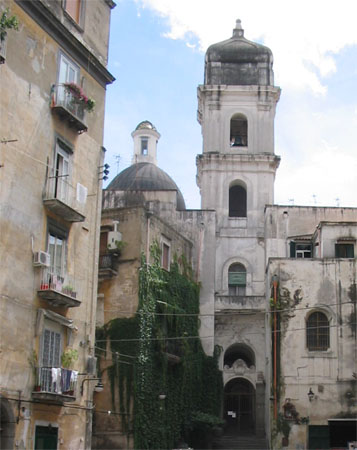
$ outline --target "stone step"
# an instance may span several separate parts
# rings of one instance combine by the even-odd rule
[[[245,436],[225,435],[214,440],[213,449],[226,450],[269,450],[269,445],[265,438],[258,438],[254,436],[250,437]]]

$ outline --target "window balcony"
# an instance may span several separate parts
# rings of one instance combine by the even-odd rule
[[[40,288],[38,291],[38,296],[43,299],[49,302],[52,306],[76,307],[80,306],[81,302],[78,298],[78,290],[73,279],[67,275],[62,277],[52,273],[47,268],[42,271],[40,282]]]
[[[64,368],[44,367],[40,367],[36,369],[36,380],[34,390],[32,393],[32,397],[35,401],[58,404],[62,404],[65,402],[74,402],[76,398],[77,381],[78,373],[79,372]]]
[[[118,256],[117,255],[112,253],[107,253],[109,254],[104,254],[99,256],[99,270],[98,275],[99,281],[101,281],[115,277],[118,273],[117,268],[117,260]]]
[[[86,188],[78,183],[76,189],[67,181],[68,175],[64,175],[62,176],[52,176],[47,179],[47,184],[43,199],[43,202],[47,209],[68,222],[82,222],[85,220],[84,209],[86,198]]]
[[[245,310],[249,311],[264,310],[265,306],[265,296],[251,296],[243,295],[245,296],[233,295],[216,295],[215,302],[215,311],[234,310]]]
[[[52,111],[58,115],[62,120],[66,120],[71,127],[72,127],[80,134],[88,130],[86,123],[86,111],[85,107],[81,101],[80,103],[73,93],[69,92],[63,84],[58,85],[52,85],[51,94],[51,107]]]

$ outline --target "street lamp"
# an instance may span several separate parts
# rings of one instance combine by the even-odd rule
[[[87,378],[82,381],[81,386],[80,392],[81,396],[83,396],[84,386],[84,382],[88,381],[92,381],[94,380],[98,381],[98,382],[94,388],[94,391],[97,392],[102,392],[104,388],[104,386],[102,382],[101,378]]]
[[[307,395],[308,395],[309,401],[312,402],[313,398],[314,400],[315,395],[312,390],[310,386],[310,389]]]

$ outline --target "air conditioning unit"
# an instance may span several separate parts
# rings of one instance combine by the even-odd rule
[[[108,234],[108,243],[107,241],[108,249],[111,250],[115,250],[118,248],[117,243],[118,241],[119,243],[122,239],[122,234],[118,231],[110,231]]]
[[[40,252],[35,252],[33,262],[34,266],[39,267],[49,267],[50,265],[50,254],[43,251],[38,251]]]

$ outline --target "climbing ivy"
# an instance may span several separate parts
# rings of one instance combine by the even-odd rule
[[[123,427],[128,433],[133,432],[135,449],[145,449],[174,448],[180,438],[184,438],[189,442],[194,434],[198,415],[207,419],[208,427],[219,423],[223,385],[222,376],[217,364],[219,354],[217,349],[212,357],[207,356],[203,351],[199,337],[199,285],[193,281],[186,262],[181,258],[182,274],[177,259],[168,272],[160,267],[160,253],[159,248],[156,243],[151,249],[153,263],[148,265],[143,256],[139,276],[139,308],[134,318],[117,318],[105,326],[105,333],[110,342],[114,362],[109,369],[114,407],[121,412]],[[132,421],[126,419],[133,416]]]

